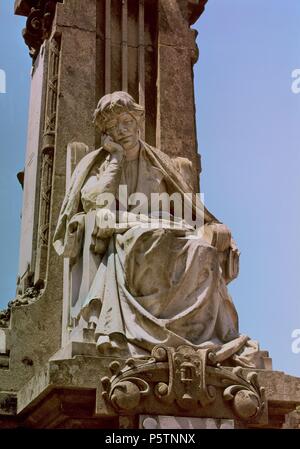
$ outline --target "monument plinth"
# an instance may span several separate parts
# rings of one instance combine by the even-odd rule
[[[15,0],[15,13],[28,17],[23,35],[33,62],[27,149],[25,166],[20,258],[17,298],[0,317],[0,427],[67,428],[129,428],[172,425],[172,416],[181,427],[188,418],[197,426],[235,427],[242,428],[282,427],[287,415],[300,404],[300,379],[273,371],[268,353],[260,350],[257,343],[239,332],[235,307],[227,291],[227,284],[238,276],[239,252],[228,228],[205,208],[198,196],[201,167],[196,138],[193,69],[199,55],[192,26],[204,10],[206,0],[86,0],[43,1]],[[163,201],[153,206],[153,195],[173,196],[168,209]],[[120,187],[135,198],[131,204]]]

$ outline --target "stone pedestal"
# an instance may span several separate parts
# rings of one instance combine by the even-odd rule
[[[180,417],[155,415],[140,415],[139,420],[139,428],[142,429],[152,430],[159,429],[177,429],[175,430],[188,429],[234,429],[234,420],[217,419],[207,418],[200,418]]]
[[[265,370],[255,370],[260,388],[264,388],[265,392],[263,409],[256,418],[243,419],[238,415],[232,402],[221,399],[224,392],[224,386],[216,386],[215,399],[204,407],[199,403],[197,407],[192,406],[187,410],[173,401],[165,402],[155,392],[155,385],[162,380],[168,383],[169,375],[168,368],[161,370],[161,365],[155,367],[153,372],[148,371],[148,377],[142,376],[150,386],[149,393],[136,397],[136,389],[122,387],[120,396],[107,397],[105,384],[106,380],[117,374],[118,366],[123,367],[126,363],[126,359],[116,359],[105,357],[78,356],[68,360],[52,360],[41,369],[16,393],[0,393],[0,428],[14,427],[45,428],[49,429],[58,428],[143,428],[145,419],[152,417],[144,424],[149,428],[157,423],[158,428],[209,428],[215,427],[222,429],[230,427],[239,428],[282,428],[288,413],[295,409],[300,402],[300,379],[289,376],[283,373]],[[217,368],[208,368],[206,375],[206,383],[218,385],[215,375],[219,376]],[[246,378],[253,370],[243,370],[242,377]],[[226,372],[232,372],[232,368],[226,368]],[[249,411],[247,407],[239,410]],[[143,363],[137,360],[137,365]]]

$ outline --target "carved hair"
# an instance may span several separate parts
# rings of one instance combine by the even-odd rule
[[[107,121],[111,119],[113,115],[122,113],[123,112],[127,112],[134,116],[138,123],[144,115],[144,108],[135,102],[132,96],[127,93],[123,91],[117,91],[113,93],[103,96],[100,100],[94,113],[93,121],[99,129],[103,132],[105,129],[105,125]]]

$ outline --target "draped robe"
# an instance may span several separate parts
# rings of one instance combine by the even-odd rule
[[[117,353],[121,355],[148,356],[156,344],[176,347],[185,344],[198,348],[211,348],[219,353],[220,363],[230,359],[231,363],[246,366],[254,366],[258,348],[257,344],[245,336],[239,334],[237,313],[227,289],[220,264],[217,249],[194,231],[189,223],[181,220],[170,226],[169,221],[149,215],[146,219],[152,226],[142,226],[134,220],[128,222],[123,230],[117,232],[108,240],[87,294],[78,298],[72,309],[73,317],[81,319],[81,323],[94,326],[96,342],[100,353],[107,354]],[[80,252],[80,246],[84,245],[82,236],[87,230],[83,219],[97,210],[97,196],[100,190],[116,191],[118,185],[125,182],[130,193],[142,192],[148,199],[152,193],[179,193],[183,195],[192,190],[168,156],[142,141],[138,161],[125,162],[122,169],[113,164],[109,155],[102,149],[89,153],[78,165],[73,174],[68,192],[63,203],[54,238],[54,245],[58,254],[71,257]],[[199,205],[191,200],[190,209],[203,215],[204,224],[218,222],[206,208],[199,210]],[[72,226],[80,217],[81,226],[77,226],[75,234]]]

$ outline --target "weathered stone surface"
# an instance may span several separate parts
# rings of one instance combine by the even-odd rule
[[[17,401],[17,397],[15,394],[9,393],[0,393],[0,414],[3,415],[12,415],[12,416],[16,415]]]
[[[154,430],[155,429],[234,429],[234,420],[215,419],[209,418],[197,418],[185,417],[163,416],[159,415],[157,416],[153,416],[141,415],[139,419],[139,427],[142,429]]]
[[[49,427],[52,419],[51,411],[53,406],[53,397],[57,398],[55,411],[59,405],[64,403],[65,392],[69,391],[72,396],[72,403],[77,404],[80,396],[85,403],[85,419],[92,425],[92,416],[109,421],[114,419],[117,415],[102,397],[102,389],[100,379],[110,375],[110,366],[113,359],[109,358],[89,357],[78,356],[71,360],[58,360],[50,362],[47,366],[33,377],[18,393],[18,418],[24,425],[34,425],[35,416],[40,416],[41,420],[38,425],[45,428]],[[254,424],[241,423],[233,413],[223,403],[218,401],[213,405],[204,408],[200,407],[188,411],[189,417],[210,418],[218,420],[223,419],[235,420],[237,427],[281,427],[285,419],[285,414],[295,409],[296,405],[300,403],[299,379],[291,377],[279,372],[269,372],[262,370],[257,372],[260,385],[266,389],[266,398],[268,405],[268,421]],[[162,403],[155,405],[154,401],[144,399],[141,405],[133,412],[127,413],[128,417],[137,414],[144,415],[187,416],[186,410],[175,414],[174,406]],[[283,387],[287,393],[280,400],[274,391]],[[121,365],[125,363],[125,359],[117,359]],[[250,370],[244,370],[245,376]]]
[[[296,410],[287,415],[286,420],[283,426],[284,429],[300,429],[300,406],[296,408]]]
[[[188,27],[181,10],[179,3],[168,0],[160,0],[159,5],[158,61],[158,102],[157,139],[156,146],[166,152],[171,152],[170,156],[179,156],[186,157],[192,162],[194,169],[194,187],[198,192],[199,186],[200,163],[197,152],[193,75],[193,64],[197,59],[197,50],[194,32]]]

